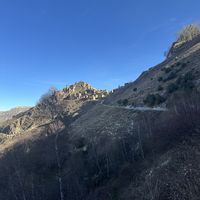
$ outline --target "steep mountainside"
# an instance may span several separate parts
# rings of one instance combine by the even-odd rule
[[[158,93],[165,96],[168,96],[167,91],[167,86],[171,83],[175,82],[179,76],[185,74],[191,70],[194,77],[193,81],[199,92],[200,90],[200,86],[199,82],[200,78],[200,35],[197,35],[193,40],[185,42],[177,43],[174,45],[170,51],[170,56],[165,60],[161,63],[151,68],[147,71],[145,71],[141,74],[137,80],[132,83],[128,83],[124,86],[120,88],[116,89],[114,93],[110,95],[105,99],[105,103],[110,104],[117,105],[117,101],[121,99],[128,99],[130,105],[136,105],[145,106],[143,101],[147,94],[152,93]],[[161,70],[166,67],[169,67],[169,72],[166,70]],[[163,90],[158,91],[159,84],[163,89]],[[174,72],[170,78],[168,78],[171,72]],[[158,81],[159,77],[162,77],[163,80]],[[135,92],[132,89],[137,88]],[[165,82],[162,81],[166,80]],[[161,105],[164,106],[166,105]]]
[[[127,83],[119,88],[109,92],[106,90],[104,91],[93,88],[89,84],[82,82],[77,82],[71,86],[67,85],[62,91],[58,91],[50,98],[50,102],[61,107],[60,115],[64,119],[68,119],[65,125],[70,128],[71,135],[79,133],[83,135],[90,132],[92,130],[100,133],[115,134],[120,128],[128,131],[132,131],[132,124],[140,118],[144,113],[156,113],[152,115],[156,115],[164,111],[142,110],[137,109],[139,107],[154,106],[158,106],[162,108],[166,108],[166,105],[169,105],[172,97],[172,92],[169,92],[168,86],[173,83],[176,83],[178,78],[189,72],[192,74],[192,82],[197,91],[200,91],[200,34],[193,39],[193,40],[176,44],[171,48],[170,57],[159,64],[142,73],[137,80],[131,83]],[[42,128],[52,122],[51,112],[51,108],[45,101],[27,111],[17,115],[12,119],[0,125],[0,132],[4,134],[10,135],[11,138],[28,131]],[[159,104],[155,103],[150,105],[144,101],[148,94],[158,94],[167,100]],[[125,106],[131,106],[136,109],[125,109]],[[123,104],[123,99],[127,99],[127,103]],[[157,90],[160,85],[163,90]],[[179,91],[186,89],[180,87]],[[107,105],[114,106],[109,108]],[[159,80],[160,76],[162,80]]]
[[[73,85],[68,85],[61,91],[57,91],[52,95],[28,110],[18,114],[0,125],[0,149],[1,155],[0,172],[0,199],[39,199],[43,200],[64,199],[99,200],[112,199],[125,200],[134,199],[138,200],[199,199],[200,193],[199,181],[200,177],[200,65],[200,35],[195,27],[190,26],[189,31],[194,29],[194,33],[188,38],[184,38],[187,34],[180,35],[181,39],[173,43],[166,59],[161,63],[144,72],[134,81],[111,91],[95,89],[90,84],[83,82],[77,82]]]

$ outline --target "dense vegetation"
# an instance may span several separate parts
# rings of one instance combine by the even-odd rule
[[[164,97],[157,93],[158,94],[148,94],[144,100],[142,101],[149,106],[159,105],[160,104],[166,101],[166,99]],[[162,89],[161,85],[159,88],[158,86],[158,90],[162,90]]]

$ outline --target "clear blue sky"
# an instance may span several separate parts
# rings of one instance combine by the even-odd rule
[[[36,102],[42,94],[46,92],[51,85],[56,86],[60,91],[68,84],[73,84],[77,81],[84,81],[90,84],[95,88],[111,90],[132,80],[133,81],[144,71],[156,65],[164,60],[163,52],[175,41],[174,32],[181,28],[183,24],[189,25],[200,18],[200,1],[198,0],[128,0],[0,0],[0,111],[7,110],[19,106],[34,106]]]

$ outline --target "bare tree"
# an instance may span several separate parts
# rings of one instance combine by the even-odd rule
[[[193,22],[193,25],[196,27],[200,28],[200,20],[196,20],[198,21]]]
[[[53,86],[51,86],[48,91],[52,96],[56,90],[57,92],[57,87]]]
[[[175,36],[178,42],[189,40],[191,40],[195,35],[200,33],[200,20],[198,20],[194,22],[190,25],[183,25],[181,29],[176,31],[175,34]]]
[[[55,136],[54,141],[54,148],[56,159],[56,164],[58,172],[58,178],[59,184],[60,196],[61,200],[64,200],[63,183],[62,178],[61,161],[60,162],[59,148],[58,141],[59,133],[61,130],[63,125],[61,121],[59,119],[61,110],[61,106],[53,104],[50,105],[50,108],[51,118],[53,122],[51,125],[52,125],[52,130]]]
[[[55,86],[51,86],[48,91],[49,92],[44,93],[36,103],[36,105],[44,101],[44,100],[48,100],[55,92],[56,90],[57,92],[57,88]]]

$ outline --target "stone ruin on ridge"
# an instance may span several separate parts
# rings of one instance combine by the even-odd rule
[[[59,91],[55,92],[55,96],[56,96],[59,98],[64,98],[68,100],[83,99],[88,99],[95,100],[100,99],[107,96],[108,94],[112,92],[113,91],[108,92],[108,90],[103,90],[92,88],[92,86],[86,82],[80,81],[81,82],[77,82],[73,85],[67,85],[66,88],[63,89],[63,91]]]

